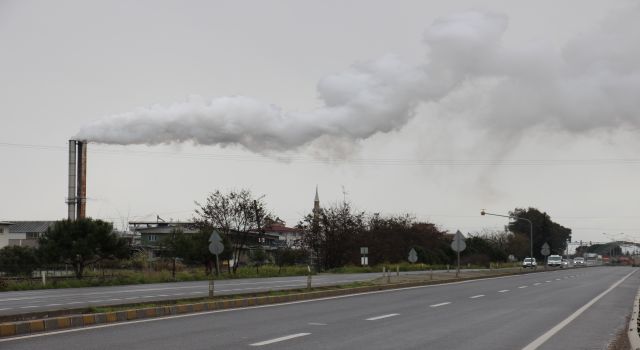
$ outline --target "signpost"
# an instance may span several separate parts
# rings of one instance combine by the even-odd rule
[[[546,242],[542,245],[540,253],[545,257],[545,270],[547,267],[547,263],[546,258],[549,254],[550,256],[550,247],[548,243]]]
[[[456,252],[457,252],[457,268],[456,277],[460,276],[459,275],[460,269],[460,252],[466,249],[466,245],[464,235],[458,230],[455,235],[453,240],[451,244],[451,248]]]
[[[368,247],[362,247],[360,248],[361,256],[361,265],[364,266],[368,266]]]
[[[209,239],[209,251],[216,256],[216,273],[219,277],[219,256],[224,250],[224,245],[222,239],[217,231],[214,230]],[[214,287],[213,272],[211,275],[209,286],[209,297],[214,297]]]

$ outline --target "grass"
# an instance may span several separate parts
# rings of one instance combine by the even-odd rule
[[[21,280],[5,279],[0,279],[0,291],[14,291],[44,289],[73,288],[142,284],[207,280],[209,277],[202,268],[184,268],[177,272],[174,279],[170,270],[155,271],[151,270],[114,270],[94,271],[88,270],[83,279],[69,278],[47,278],[47,285],[42,285],[40,279],[25,279]],[[215,280],[220,280],[244,278],[256,278],[294,276],[303,276],[308,274],[307,266],[285,266],[281,268],[274,265],[265,265],[257,269],[253,267],[239,267],[235,274],[229,274],[226,270],[222,270],[221,276],[216,276]],[[410,271],[439,270],[446,270],[448,265],[434,265],[401,263],[399,264],[381,264],[373,266],[358,266],[350,265],[325,271],[331,273],[360,273],[381,272],[383,267],[392,272],[396,272],[396,266],[402,272]],[[481,266],[468,265],[464,268],[486,268]],[[501,267],[507,267],[508,264],[501,264]],[[455,269],[452,264],[449,269]]]

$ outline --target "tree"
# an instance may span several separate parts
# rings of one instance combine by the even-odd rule
[[[10,275],[15,275],[30,276],[34,270],[38,268],[39,264],[35,249],[30,247],[16,246],[8,246],[0,249],[0,271],[4,272]]]
[[[127,240],[116,235],[113,231],[112,224],[99,220],[94,220],[90,218],[58,221],[39,239],[39,250],[46,261],[54,263],[63,263],[72,265],[77,278],[82,280],[85,267],[106,259],[125,258],[129,256],[129,246]]]
[[[510,215],[527,219],[531,221],[533,225],[533,253],[536,258],[541,259],[544,257],[539,253],[542,246],[546,241],[551,249],[551,254],[562,254],[566,248],[568,242],[571,238],[571,229],[564,227],[559,224],[552,221],[549,215],[534,208],[523,209],[517,207]],[[528,222],[521,220],[515,220],[510,223],[508,227],[511,232],[529,237],[530,233],[530,227]]]
[[[213,269],[215,256],[209,250],[209,238],[213,229],[204,228],[195,233],[184,233],[178,230],[171,235],[167,236],[162,243],[163,250],[163,254],[168,257],[176,257],[181,259],[188,265],[200,264],[205,267],[205,271],[208,275]],[[223,237],[224,252],[219,256],[220,260],[229,259],[231,256],[231,251],[229,241]]]
[[[218,190],[209,194],[205,204],[195,203],[198,207],[195,212],[196,216],[193,221],[202,229],[208,230],[217,229],[222,230],[223,238],[227,238],[231,242],[232,256],[235,261],[233,268],[235,274],[240,258],[245,252],[248,243],[249,233],[252,231],[257,232],[261,228],[261,224],[268,218],[267,210],[262,198],[254,198],[250,190],[244,189],[239,191],[232,190],[227,193],[223,193]]]
[[[341,204],[325,208],[315,215],[311,214],[306,216],[303,222],[298,225],[304,230],[303,240],[303,244],[312,254],[316,260],[317,267],[321,269],[329,269],[343,266],[350,263],[354,264],[359,262],[359,239],[365,230],[364,213],[360,212],[354,213],[349,203],[344,202]]]

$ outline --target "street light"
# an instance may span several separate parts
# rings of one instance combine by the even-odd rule
[[[528,219],[520,217],[509,215],[503,215],[499,214],[489,213],[483,209],[482,208],[481,213],[482,216],[487,215],[500,217],[504,217],[513,219],[526,221],[529,222],[530,226],[530,257],[533,258],[533,227],[532,222]]]

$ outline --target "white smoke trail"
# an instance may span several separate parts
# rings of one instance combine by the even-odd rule
[[[263,153],[294,150],[319,138],[333,137],[342,139],[361,140],[380,132],[384,133],[402,128],[414,115],[415,108],[422,102],[436,102],[469,81],[494,77],[497,82],[486,91],[486,109],[469,122],[496,130],[520,130],[541,125],[573,132],[582,132],[601,128],[638,127],[640,123],[637,112],[640,107],[640,29],[640,5],[622,14],[608,19],[597,30],[583,34],[569,42],[561,53],[544,46],[525,46],[512,49],[502,47],[501,38],[509,22],[505,15],[478,11],[459,13],[439,19],[426,31],[424,40],[427,50],[427,62],[420,66],[410,66],[392,54],[370,62],[355,64],[342,73],[329,76],[320,81],[317,88],[324,107],[305,113],[292,113],[270,104],[243,96],[221,97],[209,100],[196,96],[169,106],[154,106],[103,118],[82,128],[76,137],[100,143],[121,144],[155,144],[189,142],[205,145],[241,145],[254,152]]]

